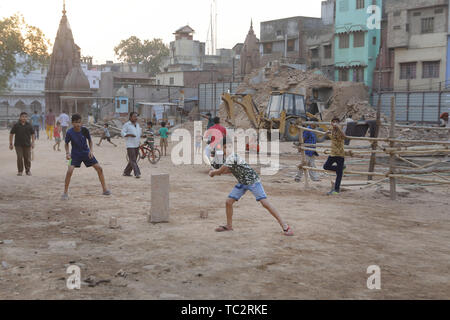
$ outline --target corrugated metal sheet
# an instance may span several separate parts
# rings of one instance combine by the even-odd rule
[[[240,83],[234,82],[227,82],[223,83],[203,84],[199,84],[198,91],[199,89],[199,104],[200,112],[206,112],[217,113],[222,102],[221,99],[222,94],[229,92],[234,94]]]
[[[435,123],[439,122],[439,118],[440,114],[449,110],[450,108],[450,93],[446,92],[440,93],[441,96],[439,100],[439,93],[437,92],[420,92],[404,93],[405,92],[400,93],[391,92],[389,93],[381,93],[381,110],[386,116],[390,116],[390,111],[391,97],[396,96],[396,117],[398,122],[414,122],[421,123],[419,122]],[[373,98],[373,102],[376,107],[380,96],[378,94],[374,94]]]

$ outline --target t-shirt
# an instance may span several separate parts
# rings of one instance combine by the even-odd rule
[[[106,138],[110,138],[111,136],[108,128],[103,128],[104,134],[104,135]]]
[[[52,113],[48,113],[50,114],[47,114],[45,119],[46,125],[50,126],[54,126],[56,122],[56,118],[54,114]]]
[[[304,131],[303,136],[305,145],[306,144],[311,145],[315,145],[317,141],[315,133],[307,131]],[[311,157],[315,155],[315,153],[317,152],[308,150],[304,152],[306,155]],[[309,146],[306,148],[315,149],[315,147],[311,146]],[[308,128],[310,128],[309,126]]]
[[[336,129],[333,129],[332,133],[331,144],[331,156],[334,157],[345,157],[345,150],[344,148],[345,138],[341,131]]]
[[[59,116],[58,120],[61,124],[62,127],[68,127],[69,125],[70,119],[68,115],[64,113],[63,113]]]
[[[163,138],[167,139],[168,137],[167,132],[168,134],[169,129],[168,131],[168,128],[164,127],[162,128],[160,128],[159,131],[161,138]]]
[[[34,114],[31,116],[32,126],[40,126],[40,122],[41,118],[39,115],[35,114]]]
[[[54,137],[57,138],[61,138],[59,129],[60,128],[56,127],[54,129]]]
[[[90,150],[88,146],[88,141],[91,141],[91,137],[88,129],[82,126],[80,132],[76,132],[73,127],[67,131],[65,142],[67,144],[72,143],[71,158],[83,158],[89,155]]]
[[[31,147],[31,137],[34,133],[34,130],[31,124],[27,122],[26,123],[22,125],[20,121],[13,126],[10,132],[10,134],[14,134],[15,136],[14,146],[17,147]]]
[[[224,165],[228,167],[233,175],[238,181],[240,184],[247,185],[252,185],[256,183],[261,182],[259,176],[254,169],[249,166],[239,155],[234,153],[227,158]]]
[[[209,118],[208,119],[207,130],[214,126],[215,125],[214,121],[212,117],[211,117]]]
[[[227,132],[226,128],[219,124],[215,124],[215,125],[210,128],[209,127],[208,134],[213,136],[211,138],[211,144],[213,148],[215,146],[214,142],[216,137],[214,135],[211,131],[212,130],[218,130],[222,135],[222,139],[226,137],[227,133]],[[220,143],[221,141],[217,142]]]

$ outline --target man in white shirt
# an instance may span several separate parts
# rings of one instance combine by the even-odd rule
[[[57,120],[58,121],[60,122],[62,129],[63,136],[63,140],[65,140],[66,134],[69,126],[70,120],[69,116],[63,111],[59,116]]]
[[[124,171],[123,176],[130,177],[132,171],[134,171],[135,177],[140,180],[141,173],[137,163],[137,159],[139,156],[140,139],[142,134],[142,130],[139,125],[138,121],[138,116],[136,112],[132,112],[129,118],[129,122],[125,123],[122,129],[121,135],[125,138],[126,142],[127,151],[129,162],[127,166]]]

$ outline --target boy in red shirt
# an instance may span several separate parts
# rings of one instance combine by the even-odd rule
[[[53,135],[55,139],[55,144],[53,147],[54,151],[56,151],[56,146],[58,151],[61,151],[60,147],[61,139],[61,132],[62,130],[60,122],[58,121],[56,124],[55,129],[54,127]]]

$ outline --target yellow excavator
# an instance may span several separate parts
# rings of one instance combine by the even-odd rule
[[[254,102],[251,94],[237,95],[232,95],[228,93],[223,94],[222,98],[228,115],[228,121],[235,127],[235,104],[241,106],[245,112],[252,126],[257,130],[264,129],[268,130],[269,140],[271,137],[271,130],[278,129],[280,132],[280,139],[287,141],[299,141],[299,130],[297,127],[301,120],[308,121],[321,121],[321,114],[325,109],[325,104],[316,102],[307,108],[305,103],[306,89],[298,89],[295,91],[276,91],[272,92],[266,112],[260,111]],[[326,132],[328,129],[325,125],[322,129],[319,125],[317,129]],[[325,135],[321,137],[317,137],[320,142],[326,139]],[[308,112],[313,110],[314,114]]]

